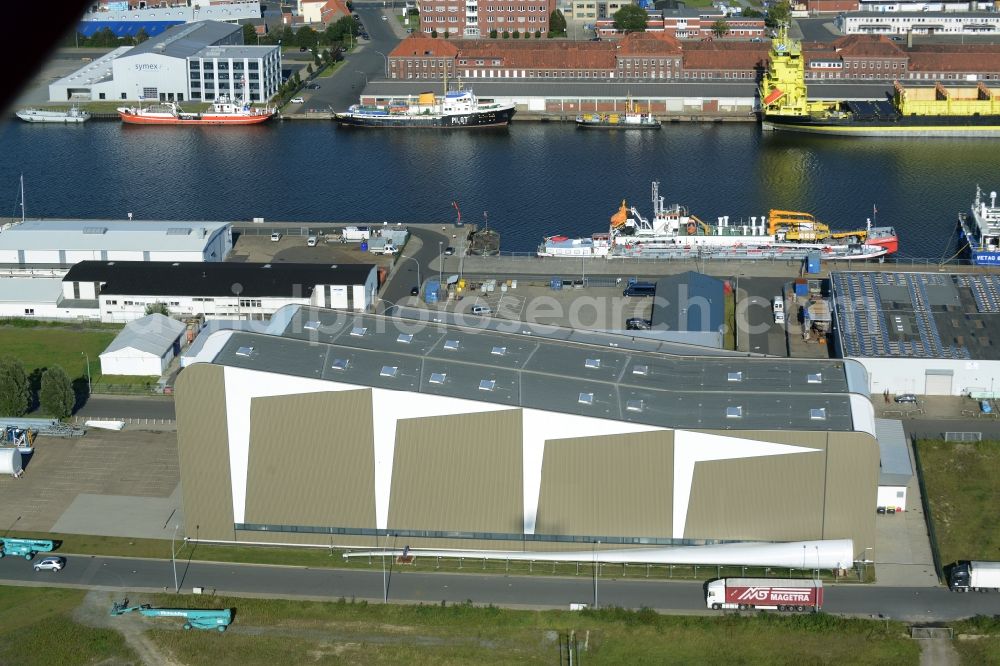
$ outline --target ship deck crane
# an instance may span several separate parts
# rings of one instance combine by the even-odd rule
[[[829,226],[817,220],[813,215],[803,212],[772,209],[768,217],[769,222],[768,231],[771,236],[781,233],[785,236],[786,240],[794,242],[817,242],[829,239],[854,239],[860,243],[864,243],[868,235],[867,230],[862,229],[847,231],[831,232]]]
[[[205,630],[215,629],[220,632],[225,631],[232,622],[232,609],[194,609],[172,608],[154,608],[147,604],[136,606],[130,606],[127,598],[118,603],[114,603],[111,612],[111,616],[118,616],[133,612],[137,612],[146,617],[179,617],[184,618],[185,622],[183,626],[185,630],[193,628]]]

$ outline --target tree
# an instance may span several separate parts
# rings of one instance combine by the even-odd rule
[[[534,35],[535,39],[537,39],[541,38],[541,30],[537,29],[536,28]]]
[[[19,417],[24,415],[29,408],[30,394],[28,378],[23,365],[20,360],[10,357],[0,358],[0,415],[5,416]]]
[[[489,32],[489,36],[491,39],[495,39],[498,37],[498,33],[496,29],[491,29]]]
[[[414,7],[407,10],[407,16],[418,17],[419,17],[419,10]]]
[[[433,38],[437,38],[438,34],[435,28],[432,28],[430,35]]]
[[[730,27],[727,21],[723,18],[719,18],[713,23],[712,28],[712,32],[716,37],[721,38],[725,36],[729,31]]]
[[[319,37],[315,30],[308,26],[302,26],[295,34],[295,42],[297,46],[310,48],[313,47],[317,44]]]
[[[638,32],[645,32],[647,23],[647,14],[645,10],[633,4],[629,4],[621,7],[613,16],[615,29],[621,32],[627,33]]]
[[[242,25],[243,43],[247,45],[255,43],[256,37],[256,32],[255,28],[252,24],[246,23]]]
[[[145,315],[159,314],[170,317],[170,313],[166,303],[157,301],[147,305],[145,309]]]
[[[768,11],[765,20],[766,27],[775,28],[781,24],[789,22],[791,11],[790,4],[787,0],[783,0],[772,5]]]
[[[43,412],[60,419],[71,415],[75,402],[75,395],[71,381],[65,370],[59,366],[54,366],[45,370],[41,377],[41,386],[39,392],[39,406]]]
[[[502,39],[507,39],[510,37],[510,33],[506,30],[505,29],[502,33]]]
[[[312,74],[314,71],[312,64],[308,64],[306,70],[307,70],[307,74],[312,75]]]
[[[565,17],[559,9],[554,9],[551,13],[549,19],[549,37],[555,36],[552,33],[566,35],[567,23]]]
[[[515,29],[511,35],[513,39],[519,39],[521,36],[519,30]]]

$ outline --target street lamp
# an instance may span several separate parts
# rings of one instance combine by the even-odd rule
[[[179,586],[177,574],[175,543],[175,539],[179,528],[179,524],[175,524],[175,529],[172,536],[171,543],[172,562],[175,587],[175,594],[179,592]]]
[[[442,264],[443,242],[439,240],[439,287],[442,280],[442,272],[443,268]]]
[[[400,259],[405,260],[409,260],[414,261],[416,266],[417,276],[417,284],[418,288],[421,284],[420,273],[420,265],[418,261],[413,257],[400,255]]]
[[[86,366],[88,386],[88,396],[91,392],[91,377],[89,355],[85,352],[81,352],[81,355],[85,356],[86,360]]]
[[[385,59],[385,78],[388,79],[390,78],[389,71],[389,61],[387,55],[380,51],[375,52],[379,54]]]
[[[594,550],[593,586],[593,606],[596,610],[598,606],[598,600],[597,583],[599,562],[598,561],[598,552],[600,541],[598,540],[595,545]]]

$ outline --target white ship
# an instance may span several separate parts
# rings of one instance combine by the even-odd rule
[[[658,192],[659,182],[652,182],[653,219],[647,219],[623,201],[619,210],[611,217],[609,231],[594,234],[586,238],[570,238],[566,236],[545,237],[537,252],[540,257],[608,257],[738,259],[801,259],[818,250],[822,260],[862,260],[883,257],[896,251],[899,242],[893,227],[872,227],[870,219],[865,229],[835,232],[808,214],[787,211],[771,210],[769,216],[752,216],[738,223],[731,223],[728,216],[720,217],[715,225],[704,222],[677,203],[667,208]]]
[[[984,199],[981,189],[977,185],[976,194],[969,213],[959,213],[959,234],[964,243],[963,249],[974,265],[1000,265],[1000,208],[997,204],[997,191],[991,191],[988,204]]]
[[[16,112],[16,116],[22,120],[33,123],[58,123],[62,124],[71,123],[81,123],[90,119],[90,114],[86,111],[82,110],[75,106],[67,110],[43,110],[31,108],[23,109]]]

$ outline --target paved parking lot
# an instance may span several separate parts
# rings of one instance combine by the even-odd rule
[[[276,262],[332,264],[349,263],[374,263],[380,265],[387,265],[392,262],[390,257],[377,255],[361,251],[359,242],[343,244],[324,235],[318,235],[320,230],[310,230],[317,234],[318,244],[314,247],[308,247],[306,243],[308,236],[295,234],[283,233],[280,241],[274,242],[270,240],[270,229],[266,234],[256,235],[240,234],[227,261],[259,263]]]
[[[154,432],[141,430],[103,431],[90,429],[84,437],[70,438],[41,437],[36,440],[34,453],[27,459],[22,477],[0,476],[0,525],[15,533],[19,530],[65,532],[81,534],[169,538],[175,523],[180,520],[179,474],[175,431]]]

